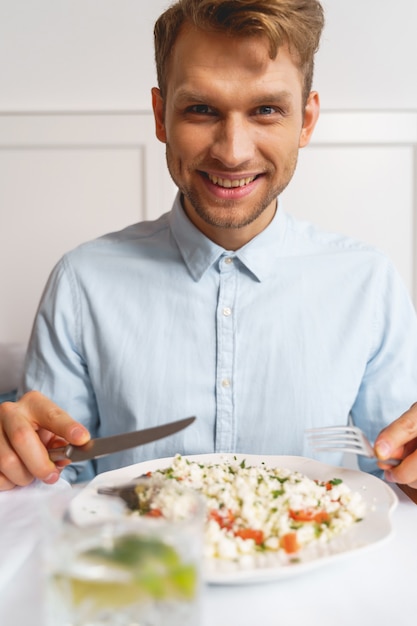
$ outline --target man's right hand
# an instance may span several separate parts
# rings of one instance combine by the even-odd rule
[[[85,444],[90,438],[90,434],[86,428],[72,418],[44,395],[36,391],[30,391],[16,402],[7,402],[0,404],[0,491],[8,490],[18,486],[28,486],[34,479],[38,479],[48,484],[53,484],[59,479],[60,471],[68,462],[54,464],[49,458],[47,449],[70,443],[76,445]]]

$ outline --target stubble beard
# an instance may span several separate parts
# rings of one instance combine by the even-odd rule
[[[195,188],[180,183],[180,177],[177,173],[174,164],[174,160],[170,153],[169,146],[167,143],[166,150],[166,156],[167,164],[171,177],[184,197],[188,200],[197,215],[207,224],[211,226],[223,229],[240,229],[251,224],[259,218],[262,214],[280,195],[285,189],[293,177],[297,162],[298,153],[294,155],[292,159],[286,165],[280,182],[255,204],[254,204],[249,212],[245,211],[243,215],[239,209],[240,202],[231,200],[213,200],[209,206],[201,198],[201,196]],[[192,164],[189,170],[194,171],[203,170],[196,165]],[[269,175],[266,171],[264,175]]]

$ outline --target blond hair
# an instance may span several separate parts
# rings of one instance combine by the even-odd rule
[[[161,15],[156,22],[154,30],[155,56],[158,82],[163,98],[166,92],[169,59],[180,30],[185,23],[189,23],[202,30],[223,33],[236,37],[263,35],[268,37],[270,56],[274,60],[280,46],[287,44],[303,76],[304,82],[303,94],[305,102],[311,90],[314,70],[314,56],[318,48],[324,24],[323,8],[318,0],[178,0]]]

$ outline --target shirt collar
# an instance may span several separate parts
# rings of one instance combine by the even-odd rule
[[[274,270],[274,261],[282,252],[286,228],[286,214],[279,208],[269,226],[239,250],[231,252],[216,244],[209,239],[198,229],[194,225],[185,214],[181,202],[181,194],[178,192],[170,216],[170,225],[173,236],[179,248],[184,261],[190,273],[195,281],[199,281],[207,270],[223,255],[227,254],[237,258],[254,276],[260,282],[266,279]]]

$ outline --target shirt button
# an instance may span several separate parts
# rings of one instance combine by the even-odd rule
[[[228,378],[224,379],[223,378],[221,385],[222,383],[222,387],[226,388],[230,388],[231,384],[230,379],[226,379]]]
[[[233,263],[233,258],[231,257],[226,257],[225,259],[225,263],[228,264],[228,265]]]
[[[227,307],[223,308],[223,315],[226,317],[230,316],[232,313],[232,311],[230,307]]]

